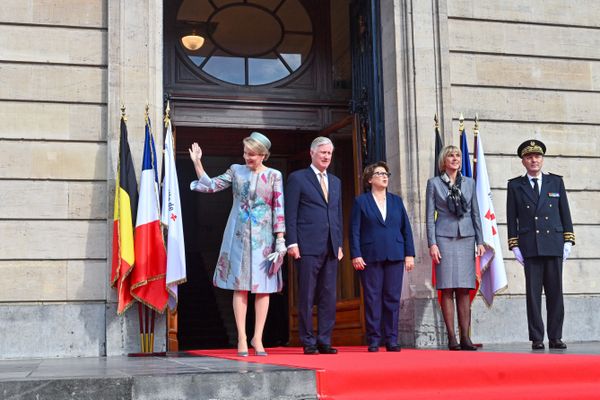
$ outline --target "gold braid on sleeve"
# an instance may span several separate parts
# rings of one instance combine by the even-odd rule
[[[563,232],[563,237],[565,242],[571,242],[574,246],[575,244],[575,234],[572,232]]]

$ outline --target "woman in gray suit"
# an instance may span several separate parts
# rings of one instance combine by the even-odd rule
[[[475,268],[475,256],[484,254],[483,238],[474,180],[461,175],[462,156],[460,148],[453,146],[446,146],[439,155],[438,168],[441,174],[428,180],[426,194],[427,235],[430,255],[436,266],[436,288],[442,292],[441,307],[448,334],[448,349],[453,350],[476,350],[470,339],[469,333],[470,325],[470,307],[469,290],[475,288],[476,273]],[[454,325],[454,295],[456,299],[456,305],[460,334],[460,344],[456,339]]]

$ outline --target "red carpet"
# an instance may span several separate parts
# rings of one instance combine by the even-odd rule
[[[303,355],[301,348],[268,348],[269,357],[250,356],[243,358],[237,357],[235,350],[200,350],[187,353],[251,362],[316,369],[318,392],[321,399],[355,400],[376,399],[468,399],[489,400],[524,399],[528,400],[543,399],[600,399],[600,356],[588,355],[473,352],[453,352],[442,350],[422,350],[404,349],[399,353],[368,353],[365,347],[339,347],[338,355]]]

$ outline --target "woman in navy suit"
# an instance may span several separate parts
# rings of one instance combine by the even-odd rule
[[[404,267],[408,271],[413,270],[415,252],[411,227],[402,199],[398,196],[387,192],[390,173],[386,163],[381,161],[364,168],[363,181],[370,191],[357,197],[353,205],[350,232],[350,249],[353,267],[358,271],[363,287],[365,306],[366,333],[369,352],[377,352],[383,340],[387,351],[400,351],[398,340],[398,327],[400,300]]]

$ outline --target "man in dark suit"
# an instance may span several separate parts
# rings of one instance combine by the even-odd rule
[[[509,180],[507,192],[507,216],[508,244],[517,259],[524,267],[526,282],[526,295],[529,338],[532,342],[532,350],[544,350],[544,325],[541,313],[541,295],[543,286],[546,300],[549,347],[553,349],[567,349],[566,344],[562,340],[562,328],[564,317],[564,310],[562,286],[562,276],[563,262],[570,254],[571,246],[575,244],[575,239],[567,197],[562,177],[554,174],[542,173],[543,158],[547,147],[539,140],[528,140],[520,145],[517,152],[527,172],[524,176],[520,176]]]
[[[288,253],[294,260],[298,275],[298,302],[299,336],[304,348],[304,354],[334,354],[338,351],[331,346],[331,336],[335,322],[336,308],[336,282],[338,261],[342,259],[342,214],[341,181],[327,171],[331,161],[334,148],[330,139],[318,136],[311,144],[310,153],[312,162],[308,168],[294,172],[289,176],[285,193],[286,240],[288,244]],[[312,310],[315,299],[318,309],[318,337],[313,334]]]

